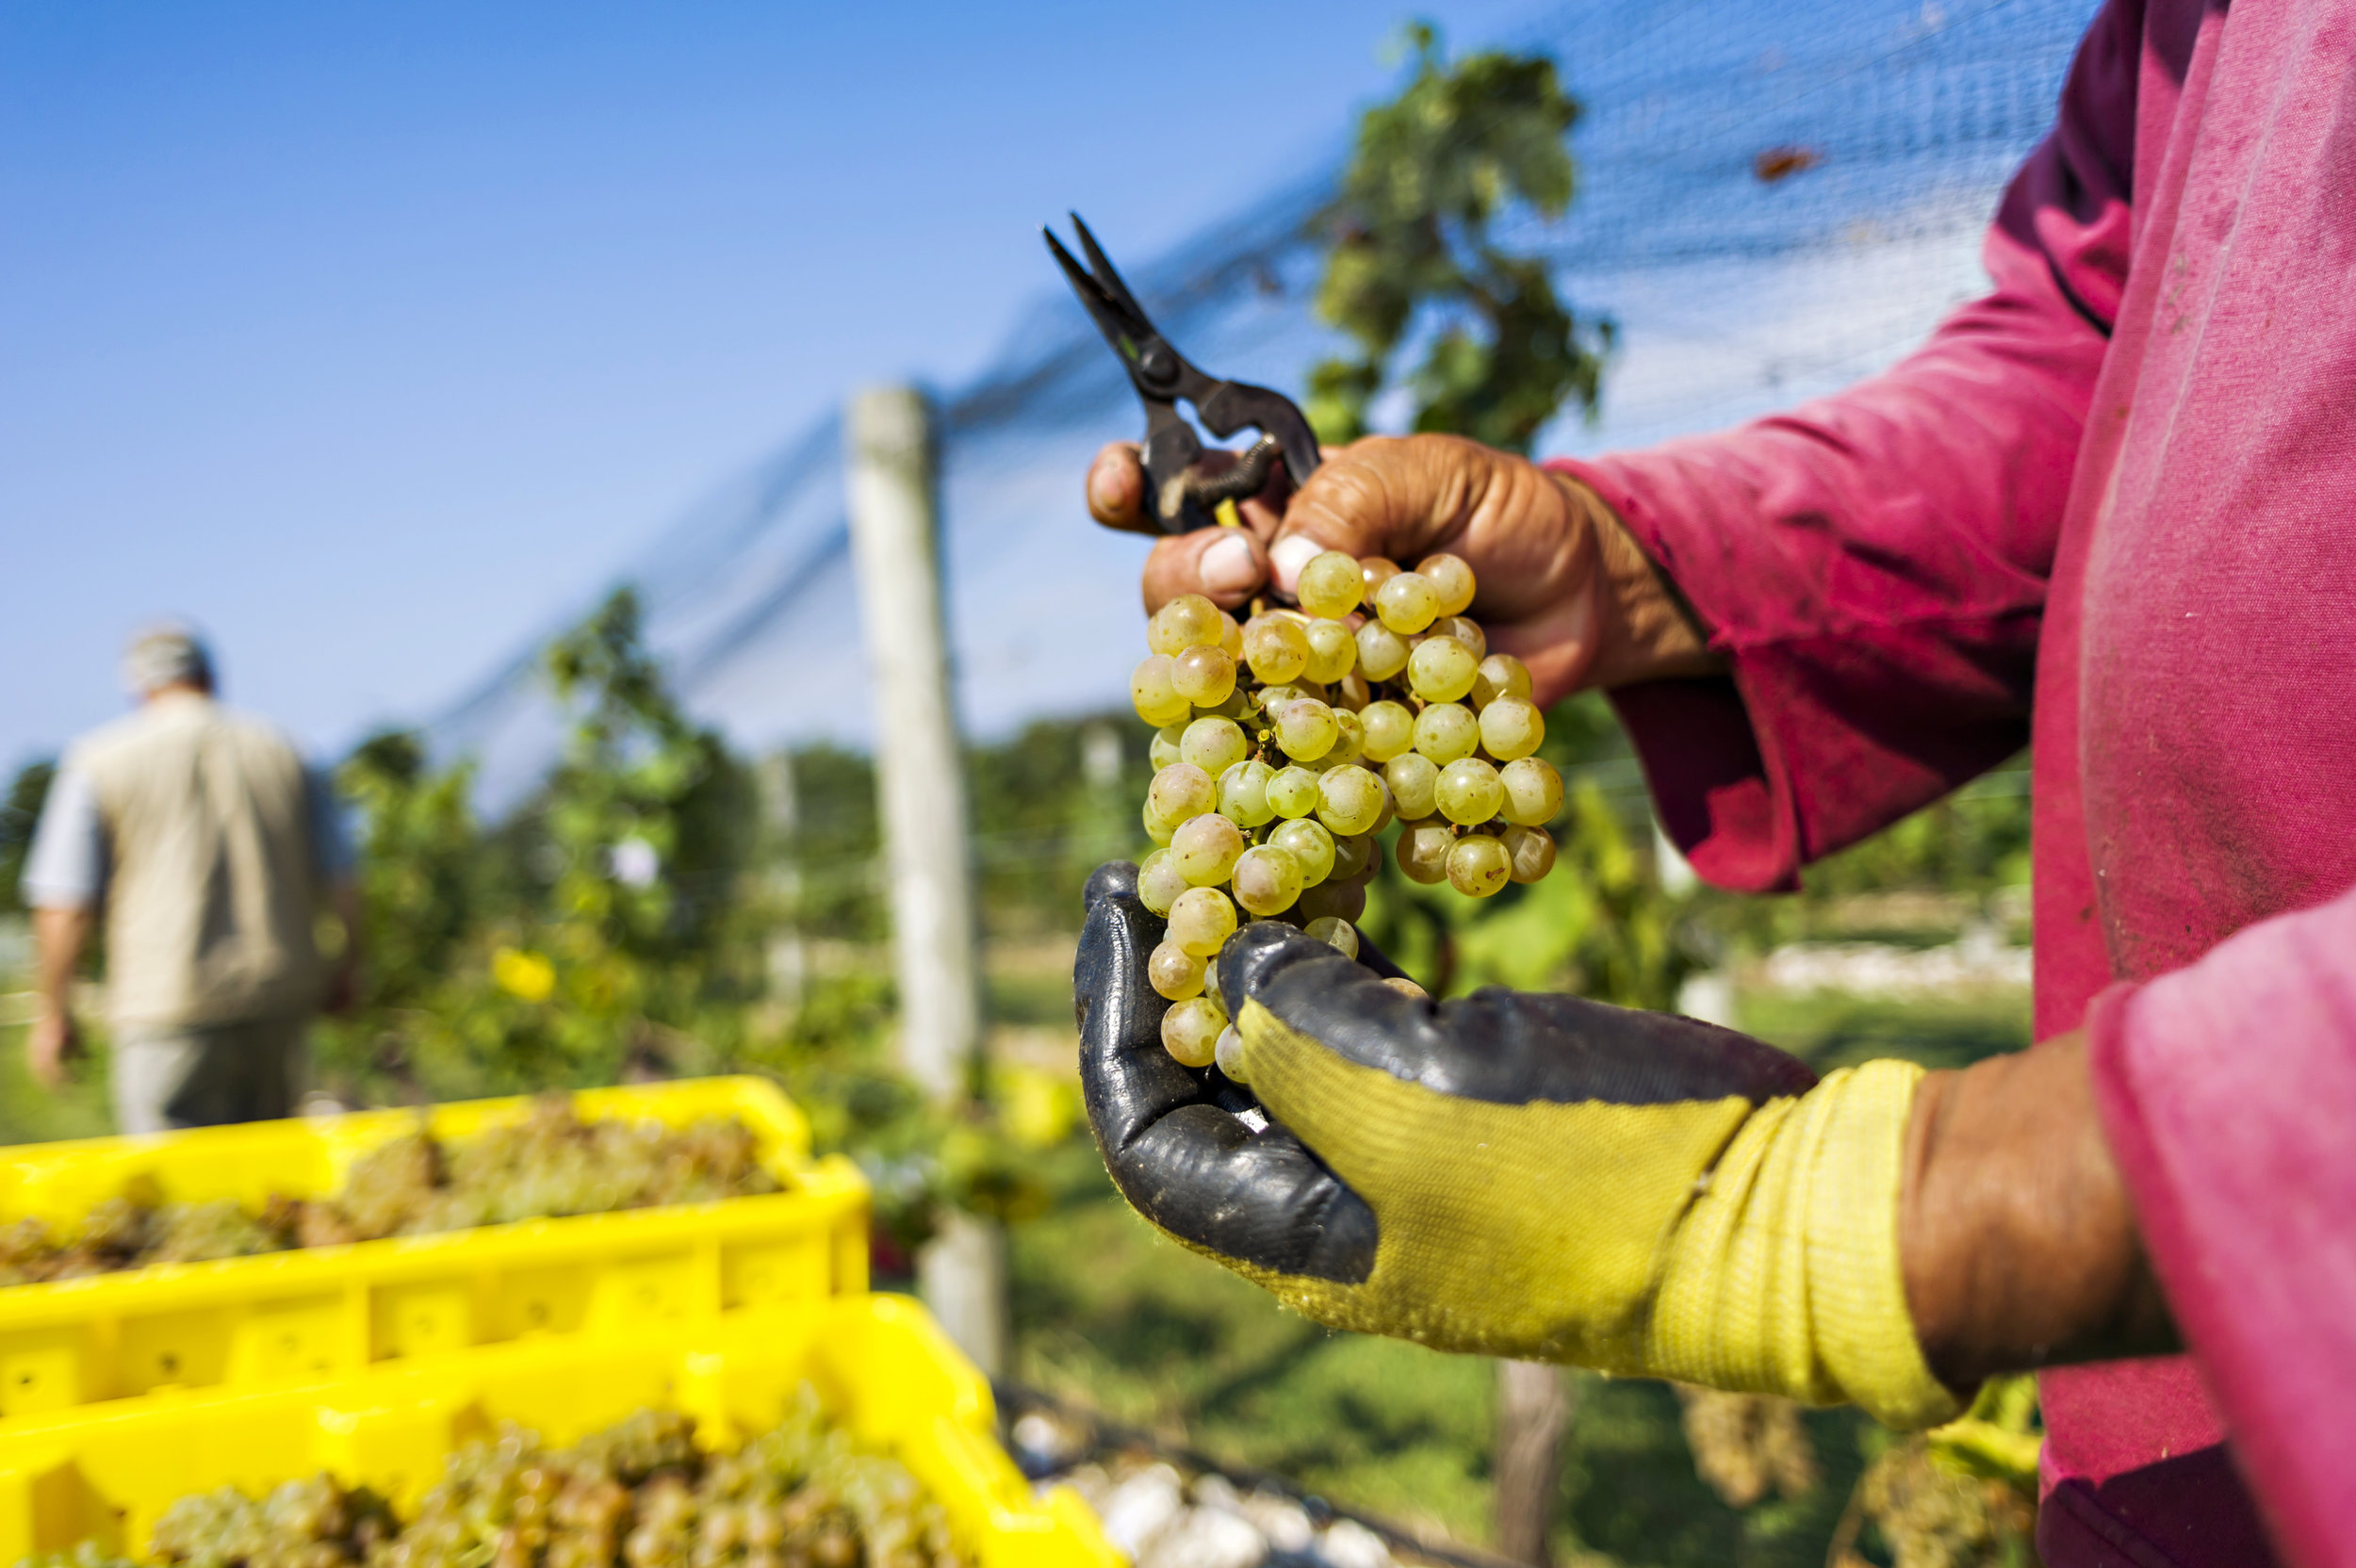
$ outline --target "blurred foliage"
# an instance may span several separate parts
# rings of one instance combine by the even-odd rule
[[[1790,897],[1760,899],[1701,890],[1694,906],[1695,930],[1716,956],[1762,954],[1787,942],[1823,939],[1867,940],[1921,946],[1953,940],[1961,925],[1984,919],[1999,923],[2013,939],[2026,941],[2031,816],[2026,768],[2016,761],[1857,842],[1813,863],[1803,872],[1803,891]]]
[[[641,643],[637,600],[623,589],[549,647],[543,667],[568,727],[562,756],[542,789],[509,821],[485,834],[470,816],[468,767],[430,768],[417,737],[388,732],[367,740],[341,769],[340,783],[364,815],[362,884],[368,978],[359,1016],[326,1027],[320,1080],[345,1099],[436,1097],[611,1082],[629,1073],[708,1068],[740,1040],[745,1005],[761,993],[760,953],[754,915],[739,890],[758,822],[749,775],[713,734],[684,718]]]
[[[24,765],[10,782],[5,801],[0,803],[0,913],[17,913],[25,910],[20,883],[35,829],[56,772],[55,760],[41,759]]]
[[[810,1112],[820,1147],[854,1152],[876,1183],[878,1219],[904,1247],[923,1241],[944,1202],[1013,1220],[1037,1213],[1044,1200],[1026,1146],[1068,1133],[1073,1106],[1026,1079],[1008,1079],[1009,1134],[990,1106],[955,1112],[927,1105],[888,1061],[892,988],[873,949],[887,937],[873,769],[865,756],[820,744],[751,767],[682,713],[643,642],[636,598],[623,590],[550,645],[542,668],[568,726],[563,752],[544,784],[503,822],[484,825],[471,813],[469,765],[435,766],[414,733],[371,735],[342,764],[338,783],[362,818],[361,874],[367,956],[364,1005],[355,1018],[321,1023],[321,1086],[350,1102],[448,1098],[721,1070],[759,1070],[781,1080]],[[1069,925],[1107,799],[1143,758],[1121,759],[1119,737],[1101,725],[1051,724],[973,756],[977,799],[1002,855],[984,854],[986,892],[1015,926]],[[785,995],[771,983],[772,947],[789,932],[860,960],[799,976]],[[1109,734],[1114,762],[1093,782],[1076,782],[1090,731]]]
[[[1354,341],[1355,354],[1321,362],[1311,373],[1306,411],[1323,441],[1339,444],[1366,433],[1368,407],[1393,374],[1393,358],[1411,334],[1424,342],[1423,359],[1404,379],[1415,405],[1414,429],[1460,434],[1522,452],[1567,400],[1593,411],[1613,333],[1608,320],[1584,329],[1557,293],[1544,260],[1500,250],[1492,237],[1491,223],[1516,205],[1558,219],[1573,198],[1577,173],[1564,139],[1580,112],[1546,57],[1487,50],[1448,61],[1434,28],[1419,22],[1405,32],[1414,54],[1413,77],[1397,97],[1364,113],[1337,204],[1327,217],[1333,235],[1317,299],[1318,315]]]

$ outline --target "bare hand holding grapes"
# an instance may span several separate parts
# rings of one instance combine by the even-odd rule
[[[1526,662],[1541,707],[1577,689],[1711,672],[1718,665],[1701,631],[1618,519],[1587,487],[1519,457],[1457,436],[1369,437],[1333,452],[1297,495],[1288,494],[1281,471],[1267,492],[1241,506],[1244,529],[1202,531],[1158,541],[1144,572],[1144,596],[1149,612],[1185,593],[1198,593],[1231,610],[1269,590],[1292,596],[1301,567],[1323,549],[1409,564],[1437,550],[1457,554],[1470,565],[1481,587],[1470,612],[1487,630],[1493,646]],[[1091,514],[1107,527],[1142,530],[1144,480],[1136,447],[1118,443],[1100,451],[1087,481]]]

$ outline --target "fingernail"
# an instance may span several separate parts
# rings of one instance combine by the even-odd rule
[[[1273,578],[1278,590],[1289,595],[1295,591],[1299,575],[1307,563],[1324,550],[1325,547],[1304,535],[1293,534],[1277,541],[1269,550]]]
[[[1203,585],[1215,594],[1238,593],[1253,587],[1257,582],[1259,571],[1249,542],[1241,536],[1230,536],[1219,540],[1206,548],[1200,561],[1200,575]]]

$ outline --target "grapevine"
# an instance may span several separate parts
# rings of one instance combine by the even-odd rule
[[[165,1201],[150,1178],[137,1179],[122,1195],[95,1205],[75,1231],[61,1236],[35,1218],[0,1230],[0,1285],[65,1279],[162,1263],[204,1261],[517,1221],[773,1193],[781,1184],[761,1163],[754,1132],[735,1118],[707,1118],[677,1130],[646,1119],[581,1120],[567,1096],[550,1095],[538,1102],[523,1121],[445,1141],[422,1130],[397,1137],[358,1158],[336,1193],[321,1200],[275,1197],[256,1215],[227,1200],[185,1204]]]
[[[568,1447],[547,1448],[534,1432],[512,1424],[454,1452],[405,1526],[381,1497],[323,1474],[283,1483],[258,1499],[233,1488],[182,1496],[164,1510],[152,1534],[152,1559],[190,1568],[959,1568],[964,1563],[941,1507],[896,1460],[859,1449],[826,1419],[814,1390],[803,1383],[777,1425],[729,1453],[698,1446],[687,1416],[646,1408]],[[69,1551],[20,1561],[18,1568],[132,1568],[86,1541]]]
[[[1383,829],[1399,824],[1392,853],[1407,877],[1481,898],[1547,875],[1556,845],[1545,828],[1563,802],[1561,776],[1536,754],[1546,732],[1527,668],[1513,656],[1488,652],[1484,631],[1465,614],[1477,589],[1472,568],[1452,554],[1433,554],[1407,571],[1389,561],[1328,550],[1306,563],[1297,581],[1298,609],[1262,606],[1242,625],[1201,596],[1181,595],[1148,622],[1149,656],[1133,670],[1130,694],[1140,717],[1157,728],[1141,823],[1156,847],[1138,866],[1138,898],[1167,923],[1166,938],[1148,959],[1149,983],[1168,1001],[1162,1040],[1176,1060],[1244,1081],[1243,1063],[1209,966],[1243,919],[1285,920],[1354,957],[1367,885],[1383,866]]]

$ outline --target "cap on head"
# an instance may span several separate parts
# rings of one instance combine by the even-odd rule
[[[214,684],[214,669],[208,648],[194,629],[181,623],[163,623],[146,628],[135,634],[125,648],[121,668],[122,683],[131,695],[143,697],[171,685],[191,685],[210,691]]]

